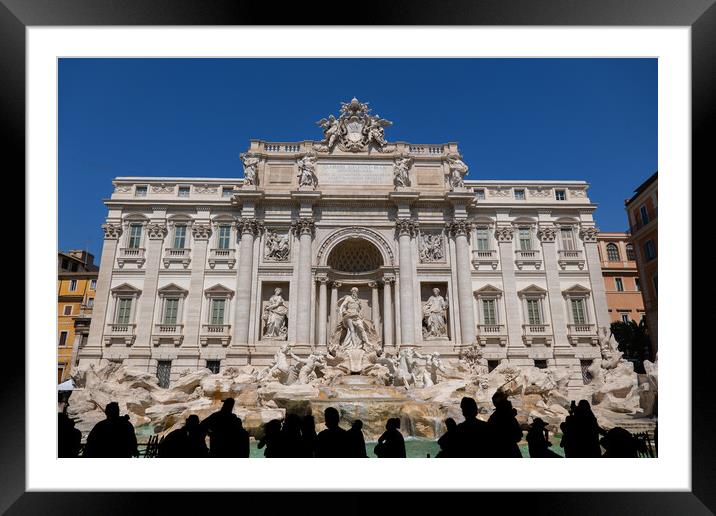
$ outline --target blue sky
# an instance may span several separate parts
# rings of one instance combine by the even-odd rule
[[[657,170],[657,59],[61,59],[59,66],[59,249],[87,248],[99,259],[102,242],[101,226],[108,211],[101,200],[110,196],[114,176],[242,177],[239,153],[246,150],[250,137],[285,142],[323,137],[315,121],[332,113],[337,115],[340,103],[354,97],[370,103],[374,113],[395,123],[385,131],[387,139],[423,143],[457,142],[470,169],[467,179],[556,179],[585,180],[591,183],[590,199],[599,205],[594,217],[602,231],[621,231],[628,228],[623,203],[638,185]]]

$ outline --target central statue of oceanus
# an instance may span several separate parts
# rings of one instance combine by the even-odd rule
[[[375,362],[375,357],[380,351],[377,333],[373,323],[362,316],[363,303],[358,296],[358,287],[352,287],[350,295],[345,296],[339,300],[337,312],[339,322],[334,330],[330,340],[329,353],[336,358],[341,358],[348,363],[348,369],[353,373],[360,373]]]

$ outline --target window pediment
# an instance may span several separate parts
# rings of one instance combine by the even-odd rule
[[[489,284],[479,289],[474,291],[474,295],[479,298],[480,297],[501,297],[503,293],[500,289],[490,284]]]
[[[234,294],[234,291],[225,286],[220,284],[217,284],[207,289],[206,288],[204,292],[206,297],[225,297],[232,298]]]
[[[569,297],[586,296],[590,294],[591,290],[579,284],[576,284],[571,287],[567,289],[562,292],[565,297]]]
[[[172,283],[160,288],[157,291],[160,297],[171,297],[169,296],[178,297],[185,297],[189,294],[187,290],[173,283]]]
[[[111,292],[114,297],[123,295],[128,296],[137,296],[141,295],[141,290],[127,283],[123,283],[111,289]]]
[[[547,290],[534,284],[533,284],[517,292],[519,297],[545,297],[547,293]]]

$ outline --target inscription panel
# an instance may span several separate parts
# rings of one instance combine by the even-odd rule
[[[317,163],[317,173],[319,184],[328,185],[380,185],[393,186],[393,165],[388,163],[384,164],[366,163]]]

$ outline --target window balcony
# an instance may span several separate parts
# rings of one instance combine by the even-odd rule
[[[528,347],[537,341],[541,341],[546,345],[551,345],[552,337],[551,328],[549,324],[522,324],[523,332],[523,341]]]
[[[200,342],[202,346],[206,346],[211,342],[218,342],[227,347],[231,339],[231,325],[203,324],[200,335]]]
[[[515,263],[518,269],[521,271],[524,265],[533,265],[536,269],[540,269],[542,264],[541,251],[536,249],[534,250],[515,250]]]
[[[145,248],[121,248],[118,255],[117,259],[118,267],[123,268],[126,263],[136,263],[138,268],[141,268],[145,262]]]
[[[507,343],[507,333],[505,325],[501,324],[477,324],[477,341],[479,345],[484,345],[491,342],[497,342],[501,346],[505,346]]]
[[[580,270],[584,269],[585,262],[582,250],[558,250],[558,263],[561,269],[565,269],[567,265],[576,265]]]
[[[154,331],[152,335],[152,343],[156,346],[163,342],[169,342],[176,346],[182,345],[183,337],[183,324],[165,324],[155,324]]]
[[[214,269],[217,263],[227,263],[229,268],[232,270],[236,262],[235,253],[235,249],[211,249],[208,261],[210,268]]]
[[[472,250],[472,263],[475,269],[479,271],[480,265],[488,265],[494,270],[496,269],[499,262],[497,252],[497,250]]]
[[[595,324],[567,324],[568,332],[568,339],[572,345],[578,345],[580,342],[595,345],[599,345],[599,340]]]
[[[108,346],[116,342],[123,343],[128,346],[132,345],[136,338],[136,324],[111,323],[107,325],[107,330],[104,335],[104,343]]]
[[[171,263],[181,263],[186,270],[191,260],[190,254],[192,250],[184,248],[166,248],[164,253],[163,262],[165,268],[168,268]]]

